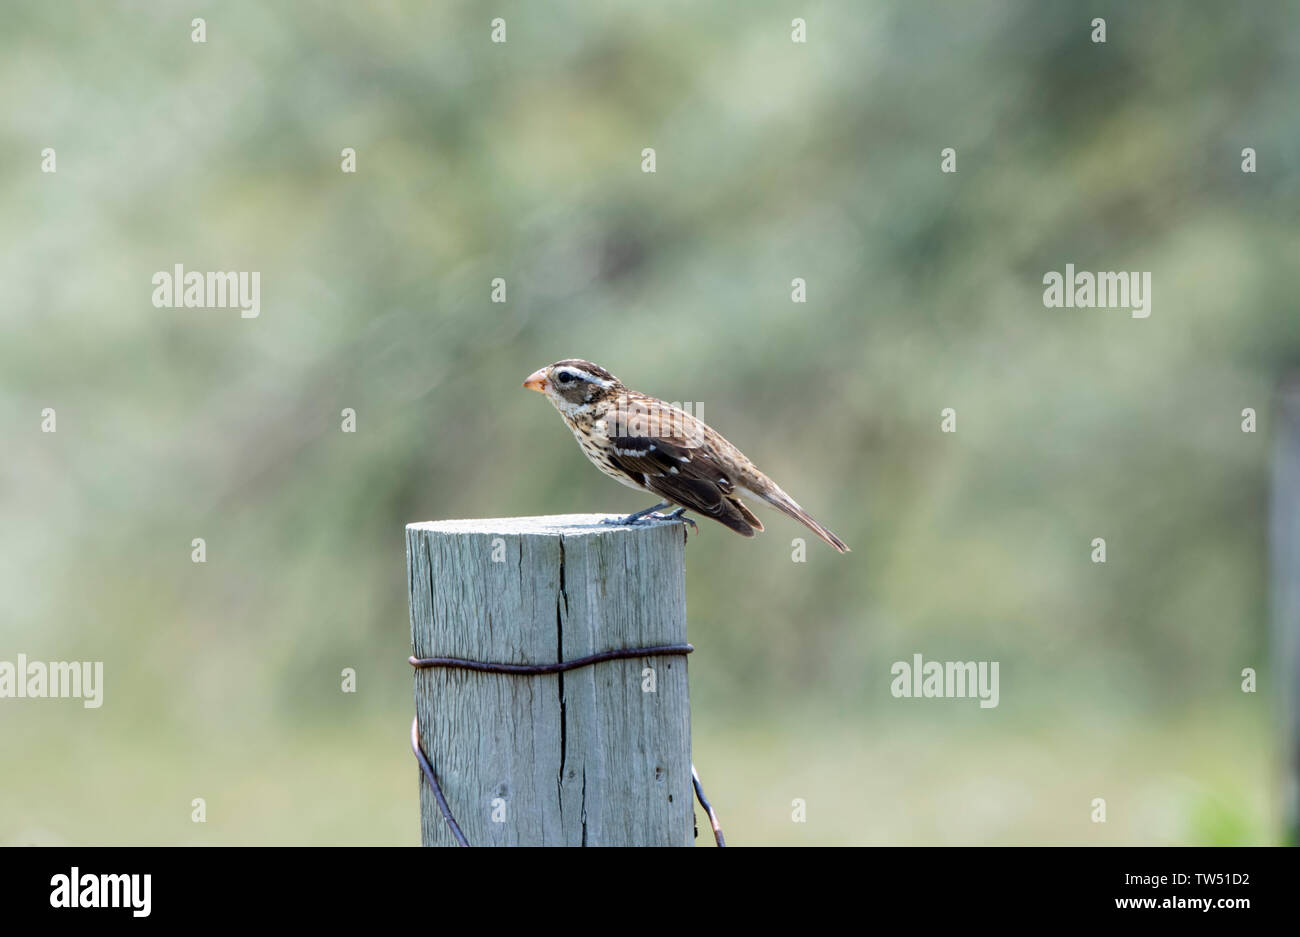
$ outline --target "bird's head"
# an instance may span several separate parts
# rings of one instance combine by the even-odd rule
[[[625,389],[619,380],[604,369],[588,361],[580,359],[565,359],[536,371],[524,381],[523,386],[545,394],[558,409],[569,412],[587,407]]]

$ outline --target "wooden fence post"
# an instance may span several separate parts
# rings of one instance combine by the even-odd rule
[[[1283,380],[1278,389],[1274,438],[1270,529],[1273,675],[1278,685],[1283,763],[1283,839],[1289,845],[1300,845],[1300,375]]]
[[[518,675],[440,668],[415,670],[415,699],[419,741],[469,845],[692,845],[694,832],[686,656],[656,656],[607,661],[559,674]],[[684,528],[679,522],[632,527],[600,526],[601,514],[414,523],[406,527],[412,646],[416,658],[453,657],[496,663],[551,664],[609,650],[685,643]],[[422,844],[455,845],[428,783],[420,778]]]

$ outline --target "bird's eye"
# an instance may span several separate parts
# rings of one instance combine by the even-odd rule
[[[574,380],[574,376],[571,372],[563,371],[557,375],[557,380],[561,383],[568,383]]]

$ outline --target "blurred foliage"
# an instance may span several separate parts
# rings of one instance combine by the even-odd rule
[[[221,4],[211,8],[27,0],[0,9],[0,233],[1,516],[5,522],[0,655],[105,661],[107,704],[0,702],[0,742],[16,770],[0,775],[0,841],[415,842],[416,772],[404,744],[411,711],[403,524],[419,519],[640,509],[646,502],[594,472],[548,405],[518,386],[533,368],[570,355],[591,358],[649,394],[704,403],[704,415],[855,549],[842,558],[812,539],[807,565],[791,563],[790,540],[806,532],[773,513],[754,542],[705,524],[687,549],[696,757],[734,842],[1236,842],[1269,840],[1276,783],[1270,683],[1242,702],[1240,669],[1267,668],[1265,518],[1272,385],[1300,356],[1295,284],[1300,8],[1294,4],[1064,3],[533,3]],[[888,665],[913,655],[1001,661],[1001,706],[892,699]],[[262,272],[262,315],[152,307],[150,275],[174,266]],[[1153,313],[1043,308],[1041,276],[1064,267],[1153,271]],[[818,823],[792,829],[788,802],[802,795]],[[1109,797],[1108,825],[1083,823],[1092,796]],[[189,823],[189,801],[208,797],[210,824]],[[507,18],[509,42],[488,43],[490,16]],[[341,668],[358,668],[358,694],[339,693]],[[1259,173],[1239,172],[1241,147],[1259,150]],[[958,174],[939,174],[942,147],[958,149]],[[939,433],[939,410],[957,408],[958,434]],[[790,17],[807,18],[809,43],[790,42]],[[58,434],[38,432],[42,407],[58,410]],[[1239,431],[1245,406],[1260,411],[1260,434]],[[1089,42],[1091,17],[1107,17],[1108,42]],[[207,16],[208,42],[190,43],[192,16]],[[342,147],[357,148],[358,173],[339,172]],[[191,538],[207,538],[208,563],[190,563]],[[57,149],[57,175],[37,171],[45,146]],[[358,433],[339,432],[341,408],[357,409]],[[488,301],[495,276],[507,278],[509,303]],[[1094,536],[1107,538],[1108,563],[1088,561]],[[807,278],[808,303],[789,302],[794,276]],[[640,172],[642,147],[657,148],[657,174]]]

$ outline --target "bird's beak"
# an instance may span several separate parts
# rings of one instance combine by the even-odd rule
[[[529,376],[523,383],[522,387],[540,392],[545,392],[547,381],[547,377],[544,369],[539,369]]]

